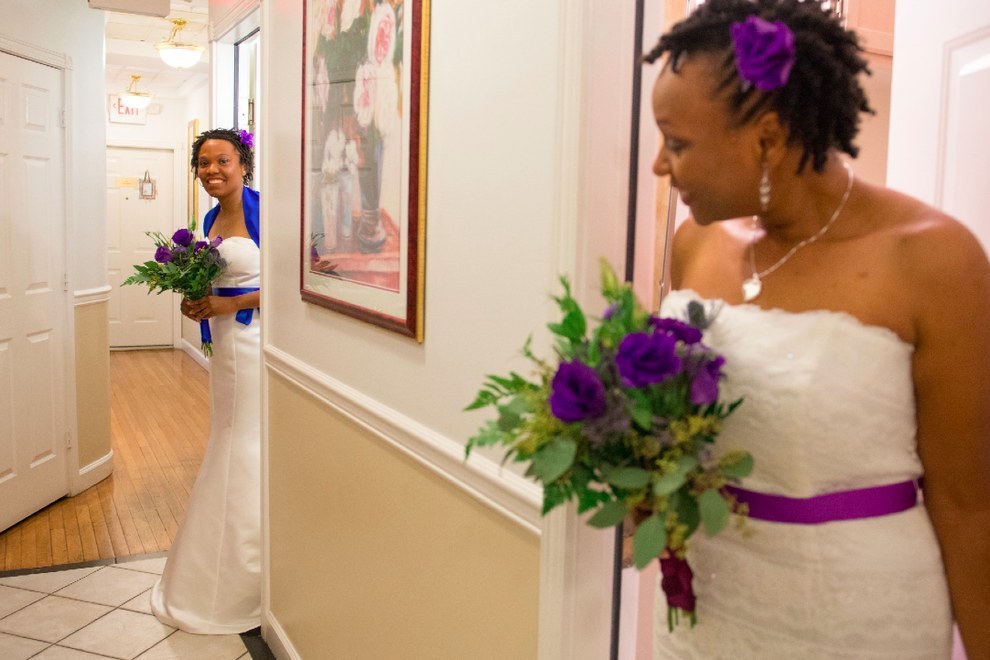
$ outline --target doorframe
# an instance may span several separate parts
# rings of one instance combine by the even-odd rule
[[[177,210],[185,207],[185,200],[187,180],[185,168],[185,144],[181,141],[172,141],[146,140],[137,139],[125,142],[107,140],[106,151],[112,148],[123,149],[141,149],[165,151],[171,152],[173,164],[173,174],[172,197],[173,210],[170,228],[173,233],[178,229],[179,215]],[[171,346],[181,350],[184,346],[182,339],[181,314],[173,314],[172,333]]]

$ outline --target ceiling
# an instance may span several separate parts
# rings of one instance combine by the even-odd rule
[[[169,17],[164,18],[105,11],[106,85],[108,94],[124,91],[131,82],[131,75],[141,75],[138,90],[160,98],[184,98],[193,90],[209,80],[209,61],[208,0],[171,0]],[[189,69],[174,69],[164,64],[153,46],[167,37],[172,27],[171,18],[183,18],[189,22],[179,34],[178,40],[203,46],[207,48],[198,64]]]

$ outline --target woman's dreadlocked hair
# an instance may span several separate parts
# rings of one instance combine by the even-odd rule
[[[869,73],[857,36],[844,28],[815,1],[787,0],[709,0],[687,18],[674,26],[643,59],[651,64],[665,53],[669,53],[669,65],[676,73],[684,55],[694,53],[725,53],[719,67],[721,76],[716,85],[717,93],[730,90],[729,105],[738,125],[743,125],[765,111],[775,111],[789,130],[789,143],[802,145],[803,152],[798,171],[802,171],[809,158],[816,172],[823,171],[828,151],[834,147],[856,158],[859,150],[853,142],[859,130],[860,112],[874,113],[858,80],[859,73]],[[771,22],[782,21],[795,35],[795,61],[786,84],[769,92],[762,92],[751,85],[743,85],[737,73],[730,26],[751,16],[757,16]]]
[[[233,129],[210,129],[201,133],[192,144],[191,168],[194,174],[197,172],[200,149],[206,140],[224,140],[231,143],[237,152],[241,163],[245,168],[244,182],[248,183],[253,179],[254,165],[252,148],[243,142],[239,132]]]

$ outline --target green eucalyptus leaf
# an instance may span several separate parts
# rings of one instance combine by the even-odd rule
[[[673,473],[663,475],[658,478],[654,484],[653,490],[655,495],[660,496],[668,495],[678,490],[685,482],[685,476],[682,472],[678,471]]]
[[[748,476],[752,471],[754,463],[751,453],[746,452],[730,456],[723,460],[720,465],[721,471],[728,477],[740,478]]]
[[[677,513],[678,523],[686,525],[685,539],[689,537],[696,531],[700,524],[700,515],[697,502],[686,490],[673,493],[669,499],[669,505]]]
[[[610,484],[617,487],[632,490],[646,487],[649,483],[651,474],[643,469],[635,467],[620,467],[610,471],[606,475],[606,481]]]
[[[546,484],[555,480],[564,474],[573,465],[577,450],[577,446],[574,441],[566,438],[557,438],[538,450],[532,457],[530,469],[533,476]]]
[[[713,536],[720,532],[725,526],[729,517],[729,507],[727,502],[720,494],[717,489],[709,489],[698,495],[698,505],[703,526],[707,535]]]
[[[602,529],[612,527],[623,522],[627,513],[626,505],[621,501],[614,500],[605,504],[593,515],[588,520],[587,524],[593,527]]]
[[[697,467],[699,463],[696,457],[688,455],[679,457],[677,461],[678,471],[682,474],[686,475]]]
[[[642,569],[654,559],[656,559],[666,546],[666,533],[663,522],[658,515],[653,515],[640,524],[634,536],[633,545],[633,551],[634,563],[638,569]]]

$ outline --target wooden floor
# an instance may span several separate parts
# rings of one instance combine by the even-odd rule
[[[111,397],[111,428],[114,468],[112,476],[74,497],[62,499],[0,534],[0,571],[52,566],[166,551],[171,545],[202,459],[208,436],[208,373],[182,351],[173,350],[113,352],[110,356]]]

